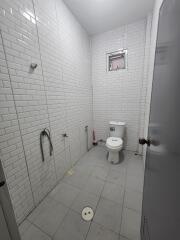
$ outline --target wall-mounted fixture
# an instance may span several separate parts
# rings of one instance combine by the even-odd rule
[[[30,67],[33,71],[34,70],[36,69],[38,65],[35,63],[31,63]]]
[[[127,69],[127,50],[125,49],[121,49],[123,50],[114,51],[116,52],[107,53],[107,71],[116,71],[120,70]]]
[[[52,144],[50,132],[49,130],[45,128],[42,132],[41,130],[40,137],[40,146],[42,158],[43,163],[45,160],[43,146],[43,138],[46,137],[47,137],[47,138],[49,142],[49,155],[52,156],[53,149],[53,145]]]
[[[67,133],[63,133],[62,135],[64,138],[68,137]]]

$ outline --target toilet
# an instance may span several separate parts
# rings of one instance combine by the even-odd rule
[[[120,159],[119,158],[120,152],[123,148],[123,141],[125,129],[125,122],[120,122],[110,121],[109,124],[109,129],[110,131],[109,136],[106,141],[106,145],[108,153],[108,161],[113,164],[115,164],[119,163]]]

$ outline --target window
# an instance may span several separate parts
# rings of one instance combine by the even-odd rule
[[[108,65],[107,67],[108,71],[116,71],[124,69],[128,68],[127,67],[127,50],[120,50],[115,52],[109,53],[107,55],[107,65]]]

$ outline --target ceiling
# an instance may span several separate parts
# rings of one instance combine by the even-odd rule
[[[96,34],[107,31],[125,24],[131,23],[142,18],[146,17],[149,12],[152,11],[155,0],[64,0],[65,3],[71,11],[76,17],[80,23],[86,30],[90,35]]]

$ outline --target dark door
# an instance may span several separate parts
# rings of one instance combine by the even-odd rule
[[[143,202],[143,208],[141,230],[141,240],[180,240],[180,155],[180,72],[180,40],[179,36],[180,28],[180,0],[165,0],[160,11],[158,33],[156,51],[152,96],[148,138],[151,144],[147,149],[147,154],[145,172],[145,176]]]

